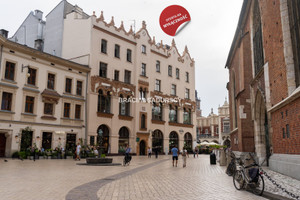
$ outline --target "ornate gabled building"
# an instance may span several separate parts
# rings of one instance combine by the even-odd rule
[[[140,30],[134,33],[131,26],[129,31],[125,30],[122,21],[120,27],[115,26],[114,17],[108,22],[104,21],[103,11],[99,17],[94,14],[88,19],[82,19],[77,11],[66,15],[64,31],[62,56],[67,59],[89,65],[91,69],[89,88],[88,109],[88,144],[94,144],[101,139],[98,135],[104,135],[103,144],[106,153],[121,153],[127,144],[131,145],[134,153],[145,156],[147,147],[159,149],[161,153],[169,152],[171,146],[176,145],[180,148],[187,147],[192,149],[193,140],[196,140],[196,132],[193,127],[196,121],[195,113],[196,107],[194,91],[195,91],[194,62],[186,46],[182,54],[179,53],[174,40],[170,46],[155,42],[155,37],[151,38],[144,21]],[[159,100],[181,99],[177,102],[142,102],[151,98]],[[132,102],[120,102],[120,98],[139,100]]]
[[[238,24],[232,45],[227,59],[226,66],[229,70],[230,79],[228,84],[230,108],[230,114],[232,149],[238,153],[256,152],[261,162],[265,160],[272,170],[300,179],[299,163],[300,153],[300,117],[299,111],[300,105],[300,67],[299,63],[300,57],[299,50],[300,34],[299,30],[300,26],[299,17],[300,6],[298,1],[286,0],[277,1],[261,0],[244,0]]]
[[[186,46],[182,54],[179,53],[174,40],[171,45],[167,45],[162,42],[157,43],[154,37],[150,37],[144,21],[140,30],[135,33],[132,29],[126,31],[122,21],[120,26],[116,28],[113,16],[109,22],[105,21],[103,11],[98,18],[94,13],[90,16],[85,13],[77,5],[66,12],[65,8],[72,7],[64,0],[47,15],[45,30],[53,30],[57,29],[60,36],[54,40],[48,40],[45,36],[44,49],[49,48],[49,43],[54,48],[61,49],[61,55],[64,59],[90,66],[91,70],[88,81],[87,110],[87,126],[88,134],[86,138],[86,143],[91,145],[100,144],[106,153],[115,154],[123,152],[126,145],[131,145],[134,153],[145,155],[147,147],[156,148],[162,153],[168,153],[171,146],[176,145],[181,149],[185,146],[191,150],[196,139],[196,130],[194,126],[196,122],[196,104],[194,92],[195,88],[195,64]],[[55,25],[55,18],[54,13],[62,17],[63,22]],[[51,23],[47,23],[50,15],[54,16]],[[131,100],[126,102],[121,102],[120,99]],[[153,99],[157,101],[147,101]]]

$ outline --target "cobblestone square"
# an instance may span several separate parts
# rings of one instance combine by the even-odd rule
[[[39,160],[35,161],[29,160],[13,160],[9,159],[6,163],[2,158],[0,161],[0,190],[0,200],[32,200],[45,199],[49,200],[82,199],[185,199],[241,199],[245,200],[260,199],[266,199],[245,191],[238,191],[233,187],[232,178],[224,174],[225,168],[218,165],[209,165],[209,155],[199,155],[198,159],[191,156],[187,159],[187,167],[183,169],[181,156],[177,167],[172,167],[171,156],[159,156],[158,159],[139,156],[134,156],[129,166],[95,166],[77,165],[85,162],[84,158],[80,161],[68,160]],[[123,157],[113,157],[115,163],[121,163]]]

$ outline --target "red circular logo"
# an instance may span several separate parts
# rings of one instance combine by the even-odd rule
[[[175,36],[176,32],[178,33],[187,23],[185,22],[189,22],[191,19],[190,15],[187,10],[183,7],[178,5],[172,5],[170,6],[169,6],[163,10],[160,16],[160,25],[163,31],[167,34],[171,36]],[[178,29],[182,24],[186,24],[179,29]]]

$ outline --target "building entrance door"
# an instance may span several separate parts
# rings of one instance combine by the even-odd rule
[[[6,142],[6,138],[4,134],[0,134],[0,157],[4,157],[5,155],[5,150]]]
[[[145,153],[146,149],[146,145],[144,140],[140,141],[139,148],[140,146],[140,155],[147,155]]]

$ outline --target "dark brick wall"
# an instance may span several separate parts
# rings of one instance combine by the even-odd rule
[[[272,119],[271,124],[273,128],[273,133],[272,137],[273,143],[273,151],[274,153],[285,154],[300,154],[300,97],[292,102],[280,109],[272,113]],[[288,139],[286,133],[287,130],[285,125],[289,125],[289,129],[290,135]],[[283,137],[283,128],[285,132],[285,137]]]

